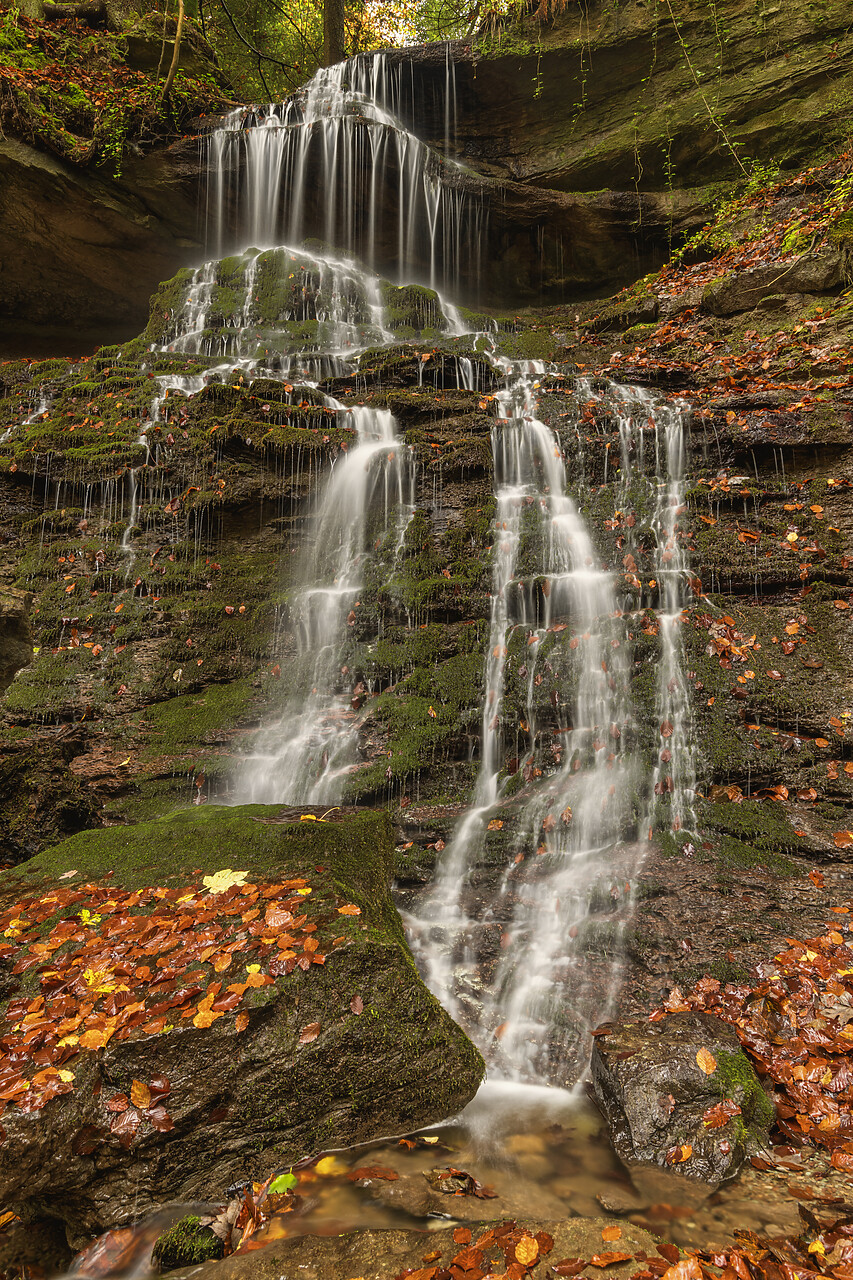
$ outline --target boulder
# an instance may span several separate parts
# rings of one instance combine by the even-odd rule
[[[657,1022],[633,1021],[620,1024],[596,1039],[591,1062],[592,1079],[596,1098],[606,1118],[615,1150],[628,1168],[640,1164],[660,1166],[681,1175],[715,1185],[735,1175],[746,1156],[766,1146],[774,1110],[733,1030],[720,1020],[704,1013],[671,1015]]]
[[[33,656],[33,642],[29,618],[32,595],[28,592],[5,587],[0,592],[0,694],[10,685],[17,671],[29,664]]]
[[[4,1139],[0,1152],[0,1198],[26,1220],[61,1219],[73,1244],[170,1200],[187,1202],[224,1194],[230,1184],[264,1176],[308,1153],[420,1127],[456,1112],[474,1095],[484,1071],[480,1055],[420,981],[389,894],[393,849],[388,815],[350,810],[327,816],[264,806],[194,808],[136,826],[80,833],[5,876],[0,945],[6,1058],[0,1070]]]
[[[803,254],[784,262],[774,262],[729,275],[710,283],[705,289],[702,301],[704,309],[714,315],[722,317],[752,310],[766,299],[792,294],[823,294],[839,289],[844,281],[844,267],[841,251],[827,250],[821,253]]]

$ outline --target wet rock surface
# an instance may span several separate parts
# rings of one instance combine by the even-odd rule
[[[736,1174],[747,1155],[767,1147],[774,1110],[733,1030],[717,1019],[705,1014],[678,1014],[658,1022],[622,1023],[596,1037],[591,1062],[591,1076],[596,1097],[608,1121],[614,1149],[630,1169],[644,1163],[663,1166],[714,1186]],[[642,1174],[639,1170],[637,1180],[642,1187]]]
[[[307,1280],[347,1280],[356,1274],[367,1280],[390,1280],[405,1271],[447,1263],[461,1251],[451,1227],[425,1231],[364,1231],[333,1239],[307,1238],[273,1243],[259,1253],[227,1259],[206,1268],[212,1280],[240,1280],[251,1276],[252,1280],[270,1280],[299,1275]],[[517,1227],[532,1235],[545,1232],[554,1242],[543,1262],[605,1254],[612,1247],[601,1233],[612,1225],[605,1219],[554,1221],[519,1218]],[[619,1249],[654,1252],[654,1238],[644,1229],[623,1223]],[[620,1274],[618,1264],[586,1267],[579,1274],[611,1280]],[[486,1245],[483,1259],[506,1265],[504,1250]],[[476,1221],[470,1223],[473,1246],[480,1234]],[[182,1280],[189,1272],[174,1272],[176,1280]],[[489,1223],[481,1224],[483,1233],[489,1230]]]
[[[0,694],[8,687],[17,672],[29,663],[33,656],[33,644],[30,620],[31,593],[3,587],[0,591]]]
[[[73,1243],[171,1200],[191,1201],[246,1178],[256,1178],[326,1146],[344,1145],[390,1129],[407,1130],[455,1111],[474,1094],[482,1073],[482,1060],[419,980],[387,892],[391,865],[388,824],[381,814],[340,815],[335,822],[300,822],[278,808],[191,811],[170,821],[83,835],[26,865],[26,878],[4,884],[4,898],[58,925],[50,911],[63,908],[61,872],[87,888],[66,904],[88,903],[76,941],[88,940],[89,968],[53,962],[65,975],[60,1003],[66,1017],[81,999],[82,1026],[59,1053],[55,1023],[34,1030],[55,1066],[35,1080],[49,1094],[6,1109],[0,1175],[3,1200],[26,1220],[62,1219]],[[164,949],[155,977],[112,955],[126,978],[112,977],[94,951],[105,919],[116,938],[153,935]],[[259,898],[267,913],[253,935],[250,925],[261,911],[245,907],[240,885],[196,897],[191,887],[202,870],[212,875],[229,861],[247,869],[242,881],[279,884],[275,894]],[[232,952],[211,958],[215,945],[199,952],[190,929],[196,907],[212,940],[239,910],[249,918],[232,940],[241,956],[231,975]],[[302,955],[275,947],[281,921],[293,921],[300,887],[310,885],[307,912],[314,924]],[[4,998],[30,1003],[44,976],[37,951]],[[161,914],[138,920],[132,912],[153,885]],[[169,901],[185,902],[180,934],[168,937]],[[123,955],[147,959],[136,942],[117,946]],[[57,999],[46,976],[45,1009]],[[289,892],[291,911],[275,905]],[[254,966],[245,946],[260,948]],[[127,1012],[127,998],[143,1001]]]

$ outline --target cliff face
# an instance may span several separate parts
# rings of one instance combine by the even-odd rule
[[[849,886],[853,768],[849,754],[853,447],[850,373],[852,196],[849,155],[813,167],[818,129],[847,122],[843,15],[827,4],[820,29],[796,6],[787,15],[800,40],[782,49],[778,14],[761,27],[733,0],[719,36],[698,4],[673,23],[638,6],[602,10],[584,110],[566,122],[561,104],[577,102],[578,39],[571,15],[542,34],[542,52],[497,50],[492,60],[453,49],[464,160],[508,193],[493,205],[490,269],[494,289],[536,288],[533,261],[547,274],[558,237],[543,208],[610,209],[622,220],[589,237],[587,259],[566,231],[567,290],[637,274],[666,244],[664,212],[654,235],[632,225],[639,206],[691,210],[672,225],[688,231],[737,166],[698,93],[686,104],[701,50],[722,49],[721,74],[703,94],[732,144],[750,139],[790,166],[726,207],[683,257],[609,301],[491,315],[497,348],[509,358],[557,362],[539,390],[539,414],[555,434],[592,540],[628,600],[630,691],[642,759],[652,761],[658,732],[655,545],[647,494],[619,489],[620,421],[596,396],[611,378],[690,409],[682,535],[695,581],[683,628],[700,801],[691,841],[660,830],[637,887],[638,915],[627,934],[608,885],[598,897],[581,944],[594,970],[626,936],[629,966],[622,1002],[644,1008],[677,978],[706,970],[734,976],[796,929],[817,925]],[[204,387],[210,359],[162,349],[191,277],[185,269],[156,292],[145,336],[79,361],[13,362],[0,367],[0,574],[33,597],[37,658],[16,676],[4,698],[2,833],[11,863],[80,828],[143,821],[181,804],[231,799],[240,757],[295,693],[298,643],[292,608],[312,503],[354,440],[321,398],[239,370]],[[393,345],[366,351],[351,377],[324,380],[323,391],[348,403],[393,412],[416,467],[413,514],[391,562],[376,559],[348,623],[338,689],[357,732],[357,756],[344,799],[393,811],[401,901],[416,903],[471,794],[478,766],[496,529],[493,454],[495,370],[476,342],[436,326],[437,300],[426,291],[387,288]],[[555,774],[562,685],[558,656],[529,690],[523,635],[508,661],[502,760],[505,801],[466,890],[468,914],[482,917],[505,873],[515,894],[532,844],[527,808]],[[299,262],[252,298],[251,322],[263,328],[285,316],[302,287]],[[418,54],[424,131],[440,141],[439,95],[447,79],[446,49]],[[238,325],[237,259],[224,260],[212,282],[211,339]],[[197,375],[199,393],[175,400],[141,445],[156,377]],[[504,919],[486,918],[469,1012],[499,963]],[[317,307],[307,320],[281,320],[281,349],[301,350],[317,338]],[[592,119],[614,183],[596,196]],[[519,564],[539,595],[534,530],[527,528]],[[616,66],[633,74],[633,89],[615,92]],[[508,140],[505,156],[486,146],[492,127]],[[681,163],[661,169],[661,137]],[[638,196],[626,174],[639,156]],[[631,792],[632,820],[648,797]]]
[[[734,201],[694,248],[695,266],[671,266],[611,301],[498,318],[497,342],[509,357],[559,361],[560,377],[544,381],[538,409],[564,449],[570,483],[599,550],[638,610],[631,628],[631,696],[643,753],[655,750],[657,638],[644,610],[654,599],[650,513],[640,493],[617,501],[612,464],[621,451],[618,420],[578,390],[577,376],[647,385],[663,402],[680,396],[691,407],[684,538],[695,580],[684,631],[701,804],[690,850],[680,855],[664,831],[642,873],[638,919],[628,932],[629,971],[622,999],[638,1008],[699,966],[739,971],[807,917],[816,926],[847,882],[853,782],[846,755],[849,717],[851,420],[849,267],[851,192],[844,159]],[[37,659],[17,676],[5,697],[3,831],[14,861],[82,826],[143,820],[179,804],[232,797],[241,759],[297,689],[297,633],[291,610],[312,501],[354,440],[318,399],[294,402],[282,383],[235,374],[170,407],[148,459],[137,441],[157,377],[204,371],[206,361],[146,347],[161,340],[188,281],[185,271],[155,296],[145,341],[102,350],[88,361],[4,365],[0,498],[5,578],[34,592]],[[414,514],[391,568],[379,561],[366,577],[342,653],[340,686],[358,730],[357,765],[347,781],[346,800],[391,808],[398,826],[400,901],[415,905],[472,792],[478,761],[495,534],[492,449],[494,369],[469,342],[437,331],[428,291],[390,291],[399,345],[366,353],[355,376],[325,382],[324,390],[348,402],[392,411],[415,462]],[[550,739],[564,698],[557,647],[535,689],[528,689],[522,636],[510,656],[504,704],[507,799],[467,891],[467,908],[475,917],[528,839],[526,808],[557,767]],[[620,927],[617,902],[605,897],[583,942],[594,964],[605,960]],[[486,982],[500,954],[500,921],[483,930],[482,979]],[[224,331],[233,320],[225,260],[215,308]],[[467,360],[478,391],[459,390],[459,360]],[[533,747],[527,742],[526,701],[533,697],[536,727]],[[281,298],[262,298],[272,315],[294,286],[284,277]],[[301,321],[290,326],[297,347],[309,332]],[[140,504],[132,514],[131,470]],[[635,567],[624,560],[629,535]]]
[[[545,24],[532,20],[485,35],[477,44],[435,45],[386,55],[401,66],[402,111],[416,133],[467,171],[455,177],[489,204],[483,300],[500,307],[605,294],[662,265],[672,247],[701,226],[731,182],[773,165],[795,171],[842,144],[853,118],[852,37],[845,0],[812,5],[795,0],[758,9],[746,0],[683,0],[671,8],[658,0],[590,1]],[[204,252],[198,220],[202,156],[193,140],[128,159],[119,181],[22,146],[10,138],[0,148],[0,256],[5,274],[1,320],[94,329],[117,325],[121,338],[144,326],[147,299],[159,280]],[[456,107],[448,116],[448,91]]]

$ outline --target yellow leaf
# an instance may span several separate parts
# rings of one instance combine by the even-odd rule
[[[64,1083],[71,1083],[75,1077],[75,1073],[67,1069],[59,1069],[59,1078]]]
[[[141,1081],[134,1078],[131,1085],[130,1096],[132,1104],[142,1110],[147,1110],[151,1104],[151,1096],[149,1087]]]
[[[317,1173],[322,1177],[331,1177],[345,1174],[348,1170],[348,1166],[334,1156],[328,1156],[320,1159],[315,1167]]]
[[[697,1051],[696,1058],[697,1064],[702,1072],[707,1075],[713,1074],[717,1068],[717,1064],[716,1060],[709,1050],[703,1047]]]
[[[226,868],[211,875],[204,877],[202,883],[212,894],[218,894],[224,892],[231,887],[244,885],[249,871],[235,871],[230,868]]]
[[[537,1260],[539,1253],[539,1245],[535,1238],[526,1235],[516,1244],[515,1255],[517,1260],[525,1266],[529,1266]]]

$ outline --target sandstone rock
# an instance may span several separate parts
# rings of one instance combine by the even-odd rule
[[[0,692],[8,688],[18,670],[29,664],[33,655],[33,644],[29,615],[32,598],[31,593],[6,587],[0,589]]]
[[[258,1252],[234,1256],[206,1267],[205,1280],[280,1280],[284,1276],[299,1276],[301,1280],[349,1280],[356,1276],[364,1280],[390,1280],[404,1270],[422,1268],[424,1254],[441,1254],[440,1266],[450,1262],[463,1248],[453,1240],[453,1228],[429,1231],[397,1230],[352,1232],[339,1237],[307,1237],[276,1241]],[[620,1222],[621,1236],[615,1243],[601,1232],[614,1227],[614,1218],[601,1218],[533,1221],[521,1216],[516,1224],[532,1234],[542,1231],[552,1236],[554,1244],[541,1266],[568,1258],[588,1258],[611,1251],[655,1255],[655,1240],[649,1232],[627,1221]],[[628,1270],[628,1263],[616,1263],[609,1266],[589,1266],[579,1273],[590,1279],[615,1280]],[[486,1250],[486,1258],[494,1263],[493,1271],[505,1266],[505,1255],[500,1249]],[[469,1222],[474,1242],[479,1234],[476,1222]],[[173,1273],[175,1280],[190,1276],[190,1271]],[[494,1224],[482,1223],[484,1231]]]
[[[595,1095],[608,1121],[614,1148],[629,1168],[639,1163],[661,1166],[675,1174],[716,1184],[735,1175],[747,1154],[765,1146],[774,1111],[732,1029],[717,1019],[701,1013],[672,1015],[657,1022],[626,1022],[596,1040],[591,1066]],[[734,1104],[731,1116],[725,1113],[726,1102]]]
[[[277,807],[189,809],[157,822],[81,834],[26,864],[27,897],[86,882],[84,932],[109,921],[109,893],[158,886],[175,901],[204,875],[230,866],[248,869],[249,883],[309,882],[312,919],[321,922],[309,938],[322,939],[326,961],[285,973],[274,942],[248,954],[250,915],[239,962],[203,978],[197,956],[186,979],[170,948],[148,958],[159,980],[154,1003],[195,983],[200,996],[207,985],[252,978],[248,955],[273,981],[241,988],[242,1023],[231,1007],[208,1026],[180,1001],[169,1010],[167,1026],[147,1032],[123,1025],[99,1048],[63,1053],[60,1062],[73,1086],[37,1109],[6,1106],[0,1162],[0,1194],[25,1220],[62,1219],[73,1244],[170,1200],[187,1202],[225,1193],[229,1184],[264,1175],[306,1154],[428,1124],[459,1110],[474,1094],[482,1076],[482,1058],[419,980],[389,895],[393,853],[387,815],[352,811],[327,822],[302,822]],[[166,1077],[168,1118],[125,1105],[136,1083]],[[103,995],[130,986],[132,999],[147,999],[147,978],[130,977],[144,957],[135,948],[126,981],[104,979]],[[64,989],[84,994],[91,984],[79,968]],[[38,966],[17,979],[33,994],[41,987]],[[97,885],[108,885],[103,911],[96,910]],[[216,896],[206,896],[203,916],[218,910]],[[340,902],[354,910],[337,913]]]
[[[826,250],[822,253],[804,254],[785,262],[763,265],[725,277],[708,285],[703,295],[703,306],[709,313],[719,316],[727,316],[751,310],[767,299],[778,295],[797,294],[823,294],[838,289],[844,281],[842,253],[835,250]]]

